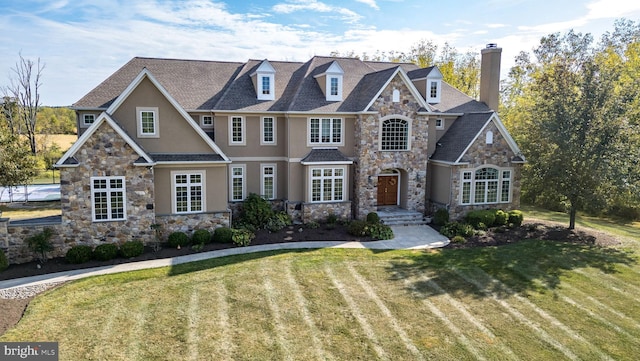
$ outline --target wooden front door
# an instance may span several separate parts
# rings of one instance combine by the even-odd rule
[[[398,178],[397,174],[392,176],[378,176],[378,185],[377,196],[378,206],[391,205],[397,205],[398,185]]]

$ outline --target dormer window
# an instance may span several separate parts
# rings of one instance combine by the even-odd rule
[[[327,101],[342,101],[343,76],[344,72],[338,63],[334,60],[324,72],[315,76],[318,84],[325,95]]]
[[[275,70],[267,60],[264,60],[254,73],[250,75],[256,91],[257,99],[260,100],[275,100]]]
[[[427,98],[427,102],[432,103],[439,103],[440,101],[441,87],[441,79],[428,79],[427,83],[428,85],[427,94],[428,94]]]

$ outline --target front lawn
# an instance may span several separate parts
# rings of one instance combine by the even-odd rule
[[[496,247],[433,251],[307,250],[251,254],[211,260],[165,268],[98,277],[74,282],[39,296],[30,304],[20,324],[0,337],[0,341],[42,340],[60,342],[60,360],[326,360],[395,360],[486,360],[636,359],[640,343],[640,271],[636,253],[622,249],[537,240]]]

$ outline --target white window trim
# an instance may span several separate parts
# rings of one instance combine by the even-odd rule
[[[489,165],[482,165],[475,168],[470,168],[462,169],[459,174],[460,178],[459,201],[459,205],[478,205],[501,204],[511,203],[513,192],[513,180],[514,168],[500,167]],[[498,182],[496,202],[475,202],[475,172],[483,168],[490,168],[498,170],[498,177],[496,181]],[[509,192],[507,201],[502,201],[502,187],[503,181],[508,179],[502,177],[505,171],[510,171],[509,184]],[[463,183],[471,183],[470,189],[469,202],[465,203],[463,201]],[[471,181],[464,181],[464,175],[467,171],[471,173]]]
[[[385,152],[401,152],[410,151],[412,148],[412,119],[401,115],[390,115],[380,119],[379,123],[378,150]],[[407,149],[397,150],[383,150],[382,147],[383,123],[391,119],[399,119],[407,121]]]
[[[175,214],[188,214],[201,213],[206,212],[206,177],[205,179],[206,171],[204,170],[190,170],[186,171],[171,171],[171,196],[172,212]],[[201,178],[202,195],[201,198],[202,206],[202,210],[194,211],[191,210],[178,212],[177,208],[176,193],[176,184],[175,180],[177,175],[186,175],[188,176],[194,174],[200,174]],[[191,200],[189,195],[188,200],[189,205],[188,208],[191,209]],[[186,184],[189,189],[190,182]],[[190,190],[188,190],[189,194],[190,196]]]
[[[92,222],[102,222],[125,221],[127,218],[127,210],[126,187],[126,181],[124,176],[101,176],[97,177],[90,177],[91,206],[92,218]],[[114,179],[121,179],[123,187],[117,189],[122,191],[123,197],[123,218],[115,218],[115,219],[111,217],[111,195],[110,180]],[[103,191],[107,192],[107,219],[96,219],[95,198],[94,193],[96,190],[94,187],[94,180],[106,180],[107,188],[105,189],[99,189],[96,191]]]
[[[212,128],[214,120],[212,115],[201,115],[200,118],[200,123],[201,127],[206,128]],[[205,117],[210,117],[211,119],[211,124],[205,124]]]
[[[309,203],[324,203],[343,202],[348,199],[348,185],[349,181],[348,176],[348,171],[346,166],[314,166],[308,168],[308,194],[307,198]],[[337,177],[333,176],[332,178],[340,178],[343,180],[342,187],[342,200],[337,200],[333,199],[334,191],[332,187],[332,200],[326,201],[322,200],[318,201],[313,201],[313,170],[319,169],[322,171],[326,169],[343,169],[343,177]],[[325,177],[320,177],[323,179]]]
[[[268,200],[272,200],[277,198],[277,164],[261,164],[261,179],[260,188],[261,196]],[[268,177],[273,178],[273,194],[271,197],[267,197],[265,193],[264,181],[267,177],[264,173],[265,168],[273,168],[273,174],[268,176]]]
[[[437,118],[435,121],[437,131],[438,130],[443,130],[445,127],[445,119],[443,118]],[[438,126],[438,122],[439,120],[441,124],[439,125]]]
[[[247,184],[246,179],[247,179],[246,174],[246,164],[230,164],[229,167],[229,202],[239,202],[243,201],[246,197],[246,188]],[[242,168],[242,176],[237,178],[242,178],[242,199],[233,199],[234,194],[233,193],[233,179],[237,177],[233,175],[233,168]]]
[[[246,121],[244,116],[229,116],[228,119],[228,129],[229,141],[229,145],[238,145],[242,146],[246,145]],[[240,141],[233,141],[233,119],[238,117],[241,121],[241,134],[242,140]]]
[[[427,102],[430,103],[439,103],[441,98],[442,86],[442,81],[439,79],[427,79],[427,90],[426,88]],[[431,85],[432,83],[436,83],[436,96],[434,97],[431,96]]]
[[[256,78],[257,84],[257,100],[275,100],[275,74],[271,74],[257,73],[257,80]],[[269,78],[269,94],[263,94],[263,78]]]
[[[315,147],[323,145],[344,146],[345,136],[345,131],[344,118],[328,117],[309,117],[307,120],[307,147]],[[334,119],[340,119],[340,125],[341,129],[340,138],[340,142],[332,142],[334,141],[326,142],[322,142],[320,133],[320,142],[311,142],[311,119],[320,119],[320,127],[319,131],[322,132],[321,121],[323,119],[330,119],[332,124]],[[333,133],[331,130],[331,139],[333,139]]]
[[[136,107],[137,129],[137,136],[140,138],[159,138],[159,112],[157,107]],[[141,117],[142,112],[153,112],[154,116],[154,133],[143,133],[142,130],[142,115]]]
[[[84,127],[88,127],[92,125],[95,121],[97,117],[96,116],[95,114],[83,114],[83,119],[82,124]],[[91,123],[87,123],[87,121],[86,121],[88,116],[89,116],[93,117],[93,121]]]
[[[260,140],[260,144],[263,145],[277,145],[277,118],[272,116],[263,116],[265,117],[261,117]],[[273,130],[273,141],[269,142],[265,141],[264,138],[265,133],[264,132],[265,129],[264,124],[264,119],[266,118],[271,118],[273,123],[272,132]]]
[[[343,79],[342,75],[327,75],[326,78],[326,100],[329,101],[342,101],[342,97]],[[338,90],[336,95],[331,94],[331,79],[337,79],[337,90]]]

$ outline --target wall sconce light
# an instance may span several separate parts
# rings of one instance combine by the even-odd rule
[[[416,182],[421,182],[421,178],[419,173],[417,173],[416,176]]]
[[[373,183],[372,178],[372,177],[370,174],[368,177],[368,183],[371,184]]]

